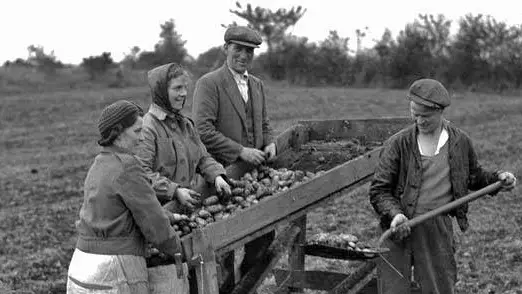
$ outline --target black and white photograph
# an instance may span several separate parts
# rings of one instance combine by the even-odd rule
[[[516,294],[522,294],[522,192],[517,180],[522,170],[522,13],[516,1],[454,0],[427,1],[257,0],[126,0],[13,0],[0,2],[0,294]]]

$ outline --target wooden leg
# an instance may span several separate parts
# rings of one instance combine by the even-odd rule
[[[201,256],[201,261],[200,265],[195,267],[198,290],[198,293],[211,294],[219,294],[216,257],[214,251],[210,242],[201,229],[193,230],[193,247],[194,257]]]
[[[305,267],[305,254],[303,245],[306,243],[306,225],[307,219],[306,214],[292,222],[300,228],[300,232],[296,238],[294,243],[290,250],[288,264],[289,262],[289,267],[291,271],[304,271]],[[302,293],[303,289],[294,288],[289,286],[288,293]]]
[[[280,233],[263,255],[258,259],[257,264],[250,269],[241,280],[232,293],[233,294],[250,294],[255,293],[256,290],[273,268],[283,254],[291,245],[300,232],[300,227],[293,225],[288,227]]]

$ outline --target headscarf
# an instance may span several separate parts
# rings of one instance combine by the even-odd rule
[[[168,91],[169,76],[168,78],[169,71],[183,71],[186,75],[185,69],[180,65],[176,63],[170,63],[163,65],[159,66],[153,69],[148,72],[148,81],[151,92],[152,102],[160,107],[168,113],[173,114],[177,117],[177,116],[181,115],[180,110],[173,109],[169,100]],[[185,104],[186,98],[183,104]]]

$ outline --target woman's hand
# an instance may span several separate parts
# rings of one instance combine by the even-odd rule
[[[230,186],[221,175],[215,178],[215,186],[216,190],[219,195],[225,195],[225,197],[229,197],[231,194],[231,188]]]
[[[186,188],[178,188],[175,193],[175,195],[182,206],[189,207],[187,208],[193,209],[195,204],[196,205],[199,201],[198,200],[193,198],[194,197],[198,197],[198,199],[201,195],[193,190]]]

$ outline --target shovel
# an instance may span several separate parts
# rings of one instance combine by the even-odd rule
[[[446,204],[426,213],[413,218],[400,225],[407,225],[411,228],[418,225],[423,222],[429,219],[444,213],[446,213],[464,204],[475,200],[485,195],[496,191],[501,188],[502,184],[500,180],[481,189],[471,193],[463,197]],[[378,241],[378,246],[379,248],[383,245],[381,244],[392,235],[392,229],[388,229],[383,233]]]
[[[407,225],[411,228],[418,225],[427,220],[441,214],[446,213],[466,203],[468,203],[481,197],[485,195],[496,191],[501,188],[502,184],[501,180],[496,182],[456,200],[441,206],[433,210],[426,213],[413,218],[407,221],[399,226]],[[381,236],[378,241],[378,248],[385,249],[381,247],[384,241],[389,238],[392,234],[392,229],[387,229]],[[400,277],[405,278],[382,254],[379,254],[384,262],[386,262]]]

